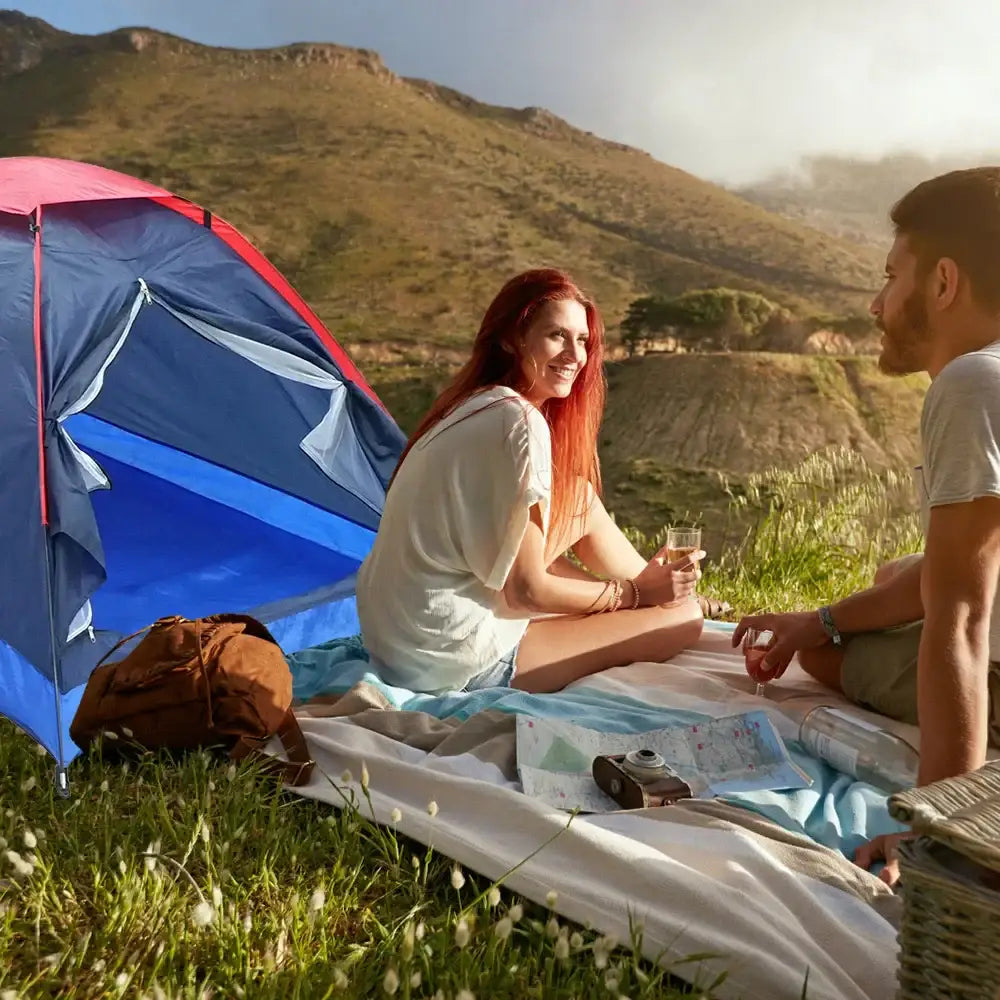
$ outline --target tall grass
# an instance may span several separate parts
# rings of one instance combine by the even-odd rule
[[[717,562],[706,563],[701,591],[733,604],[734,614],[812,608],[869,586],[876,569],[883,562],[922,549],[922,539],[910,476],[896,471],[874,471],[858,453],[845,449],[832,449],[812,455],[792,470],[768,469],[749,479],[739,490],[730,486],[731,522],[751,524],[739,543],[724,550]],[[650,556],[666,543],[665,528],[650,536],[633,529],[624,529],[640,551]]]
[[[178,765],[150,753],[122,764],[91,757],[73,765],[71,800],[58,799],[51,788],[51,762],[30,739],[0,719],[0,999],[51,997],[220,998],[428,997],[467,1000],[471,997],[658,997],[667,1000],[689,995],[669,971],[639,958],[639,939],[624,944],[560,921],[551,907],[533,906],[455,866],[446,858],[368,820],[364,783],[345,774],[337,780],[346,797],[340,810],[284,794],[254,771],[235,768],[200,751]],[[812,457],[792,472],[767,471],[733,494],[734,518],[753,513],[758,519],[743,541],[706,570],[705,591],[733,602],[736,612],[812,605],[866,584],[879,561],[919,547],[919,532],[907,502],[905,478],[872,472],[855,454],[840,452]],[[718,984],[703,979],[696,961],[672,970],[698,982],[697,996],[712,997]],[[664,532],[648,537],[631,532],[639,547],[651,552],[663,544]]]

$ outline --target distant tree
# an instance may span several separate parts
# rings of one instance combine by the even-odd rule
[[[728,349],[745,346],[767,320],[780,307],[759,294],[720,287],[689,290],[676,297],[646,296],[632,302],[621,325],[622,340],[629,355],[643,350],[656,335],[668,332],[688,348],[697,350]]]

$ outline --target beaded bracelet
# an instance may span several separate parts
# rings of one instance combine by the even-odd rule
[[[640,596],[639,589],[635,579],[628,579],[627,582],[631,585],[633,592],[633,598],[630,610],[635,610],[639,608]]]

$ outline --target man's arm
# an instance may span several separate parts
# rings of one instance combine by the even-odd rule
[[[921,586],[925,616],[918,658],[918,708],[921,736],[921,750],[918,783],[922,785],[976,769],[984,764],[987,741],[989,631],[1000,566],[1000,498],[986,495],[970,502],[946,504],[931,509]]]
[[[921,558],[895,573],[889,580],[852,595],[832,605],[830,611],[837,629],[843,634],[881,630],[919,620],[924,616],[921,592],[921,567],[926,558]],[[774,672],[775,677],[780,677],[797,651],[823,646],[830,640],[817,611],[743,616],[732,636],[732,645],[739,645],[747,627],[771,630],[776,638],[764,661],[764,669]]]
[[[921,587],[921,569],[925,559],[917,559],[892,575],[887,581],[851,595],[831,605],[830,610],[834,621],[839,631],[845,634],[875,631],[918,621],[924,616]]]

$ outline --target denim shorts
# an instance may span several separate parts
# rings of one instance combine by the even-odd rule
[[[470,679],[463,689],[465,692],[495,687],[509,688],[515,674],[516,666],[516,658],[519,646],[515,646],[508,654]]]

